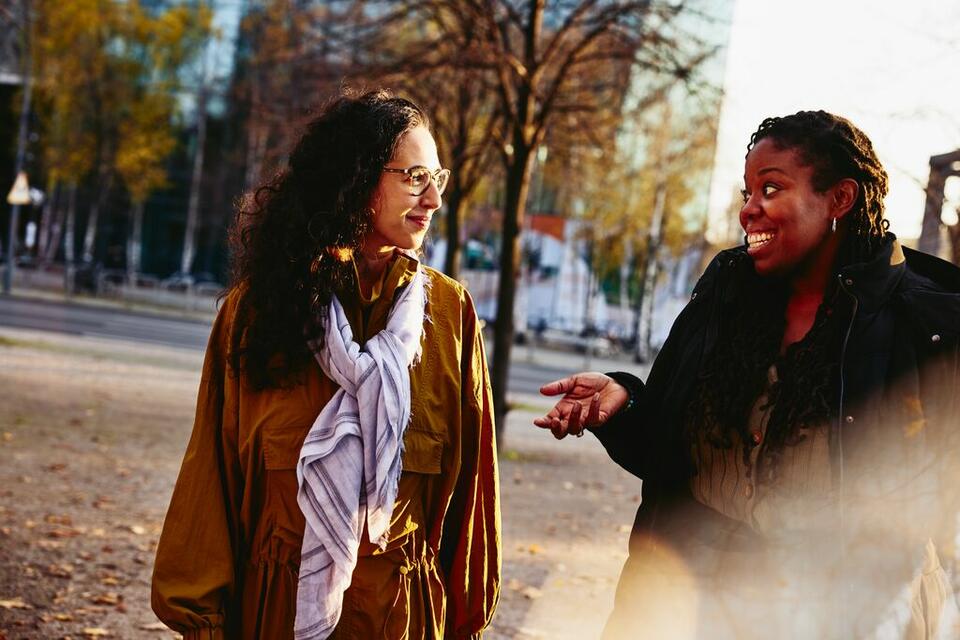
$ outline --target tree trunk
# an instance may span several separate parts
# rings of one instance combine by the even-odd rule
[[[64,279],[65,292],[69,295],[73,293],[74,289],[75,259],[75,239],[76,203],[78,186],[75,181],[70,184],[66,217],[64,239],[64,260],[65,264]]]
[[[249,109],[246,115],[246,143],[244,173],[244,192],[251,192],[257,185],[261,168],[261,163],[265,146],[260,130],[267,128],[262,123],[263,119],[259,112],[260,108],[260,71],[255,65],[250,72],[250,90]]]
[[[101,171],[100,176],[98,194],[91,205],[86,226],[83,245],[82,262],[89,265],[93,263],[96,244],[96,236],[98,225],[99,213],[105,205],[107,197],[112,186],[112,175],[108,175]]]
[[[654,297],[654,291],[658,274],[658,257],[665,225],[665,209],[666,187],[665,179],[661,176],[657,183],[654,206],[648,238],[640,297],[638,304],[638,315],[636,335],[636,344],[635,361],[639,363],[646,363],[651,361],[653,356],[651,344]]]
[[[491,381],[498,446],[504,446],[503,436],[508,408],[506,394],[509,375],[510,357],[514,336],[514,306],[521,253],[520,234],[523,225],[534,153],[542,137],[542,130],[539,134],[535,125],[536,94],[533,87],[521,81],[516,92],[516,118],[511,124],[512,149],[506,160],[506,188],[496,316],[494,331],[494,351],[492,360]],[[529,0],[529,12],[523,35],[524,47],[523,57],[527,68],[532,69],[537,66],[537,46],[540,40],[545,0]],[[508,92],[504,90],[506,100]]]
[[[504,214],[496,317],[494,331],[494,350],[492,360],[491,379],[497,435],[499,446],[504,444],[503,431],[508,410],[506,395],[509,372],[510,356],[514,335],[514,304],[521,251],[520,242],[520,232],[523,222],[531,172],[532,148],[522,144],[518,133],[515,137],[514,154],[507,169],[506,186],[506,198]]]
[[[450,152],[453,164],[447,211],[446,243],[447,247],[445,259],[444,272],[453,279],[458,279],[462,254],[461,239],[463,220],[463,206],[466,194],[476,186],[478,179],[475,175],[467,184],[468,163],[467,156],[471,125],[470,116],[473,95],[467,83],[463,82],[458,88],[457,93],[458,107],[456,113],[456,122],[453,147]],[[480,171],[479,160],[475,160],[472,165],[474,173]]]
[[[444,267],[444,273],[454,279],[458,279],[461,263],[462,248],[460,240],[463,216],[462,209],[463,195],[461,189],[455,189],[450,193],[447,203],[446,228],[446,251]]]
[[[94,253],[96,234],[100,208],[100,204],[96,198],[91,204],[88,216],[84,237],[81,260],[85,264],[92,264],[94,257]]]
[[[190,193],[180,268],[180,272],[185,276],[191,273],[195,252],[196,231],[199,215],[200,192],[201,192],[206,132],[206,94],[205,77],[200,82],[200,87],[198,91],[197,116],[197,129],[196,148],[194,154]]]
[[[144,208],[144,202],[135,202],[131,210],[131,227],[127,244],[127,281],[130,286],[135,286],[140,267],[142,251],[142,232]]]
[[[59,183],[51,178],[47,184],[47,197],[42,210],[39,233],[38,234],[37,257],[45,266],[48,247],[51,239],[53,222],[59,196]]]
[[[629,234],[624,233],[623,242],[624,251],[620,266],[619,299],[619,304],[621,311],[625,316],[629,311],[629,284],[633,275],[632,273],[635,262],[633,256],[633,245]]]
[[[268,126],[255,121],[252,112],[248,122],[247,142],[245,167],[244,188],[248,193],[257,187],[262,170],[262,166],[268,138]]]
[[[53,214],[53,221],[50,236],[46,248],[43,260],[44,267],[48,266],[54,262],[57,256],[61,243],[66,213],[66,208],[59,197],[58,202]]]

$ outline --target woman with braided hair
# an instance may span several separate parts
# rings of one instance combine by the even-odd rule
[[[291,152],[288,165],[241,204],[233,237],[233,281],[214,324],[202,373],[195,422],[158,545],[151,603],[160,620],[189,639],[334,640],[479,638],[493,616],[500,585],[500,525],[496,452],[488,377],[479,324],[471,298],[460,284],[420,264],[417,256],[450,174],[442,168],[426,114],[416,104],[383,91],[334,98],[308,124]]]
[[[642,499],[605,638],[913,638],[958,637],[951,585],[957,558],[960,408],[960,268],[901,246],[883,216],[888,177],[865,134],[844,118],[817,110],[764,120],[747,145],[741,218],[746,243],[714,257],[673,327],[645,383],[626,373],[582,373],[544,385],[542,394],[562,397],[551,411],[534,422],[559,438],[591,430],[616,462],[643,480]]]

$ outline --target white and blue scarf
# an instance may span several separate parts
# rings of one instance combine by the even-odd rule
[[[322,343],[308,342],[325,374],[341,387],[326,404],[304,440],[297,467],[299,487],[297,499],[306,520],[300,563],[295,629],[296,640],[322,640],[330,635],[340,619],[344,592],[350,584],[357,559],[361,533],[365,521],[371,542],[385,548],[401,471],[402,440],[411,412],[410,368],[420,354],[426,296],[423,269],[419,268],[392,306],[385,328],[360,347],[355,340],[341,303],[333,297],[325,321],[325,337]]]

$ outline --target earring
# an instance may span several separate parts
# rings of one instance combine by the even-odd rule
[[[837,228],[837,218],[833,218],[832,220],[831,227],[831,232],[836,232]]]

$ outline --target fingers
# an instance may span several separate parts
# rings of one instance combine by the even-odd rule
[[[581,416],[583,407],[580,402],[574,402],[572,408],[566,420],[561,422],[560,436],[556,430],[553,435],[560,440],[568,434],[578,435],[582,431],[583,427],[581,420]]]
[[[569,392],[575,386],[576,376],[572,376],[547,383],[540,388],[540,393],[544,395],[551,396],[559,395]]]
[[[544,416],[534,419],[532,424],[543,429],[548,429],[558,441],[570,435],[582,435],[585,428],[598,425],[602,423],[600,408],[600,393],[595,393],[589,397],[589,403],[585,400],[573,400],[569,396],[558,402],[554,408]],[[547,384],[544,388],[554,385],[560,385],[572,379],[571,377]]]
[[[590,403],[585,424],[585,426],[596,426],[602,423],[600,415],[600,393],[595,393]]]
[[[555,407],[548,412],[545,416],[539,417],[534,419],[534,425],[543,428],[551,428],[555,420],[558,421],[561,415],[560,404],[559,402]]]
[[[552,417],[549,415],[540,417],[534,419],[534,425],[541,428],[552,428],[555,422],[559,421],[556,417]]]

